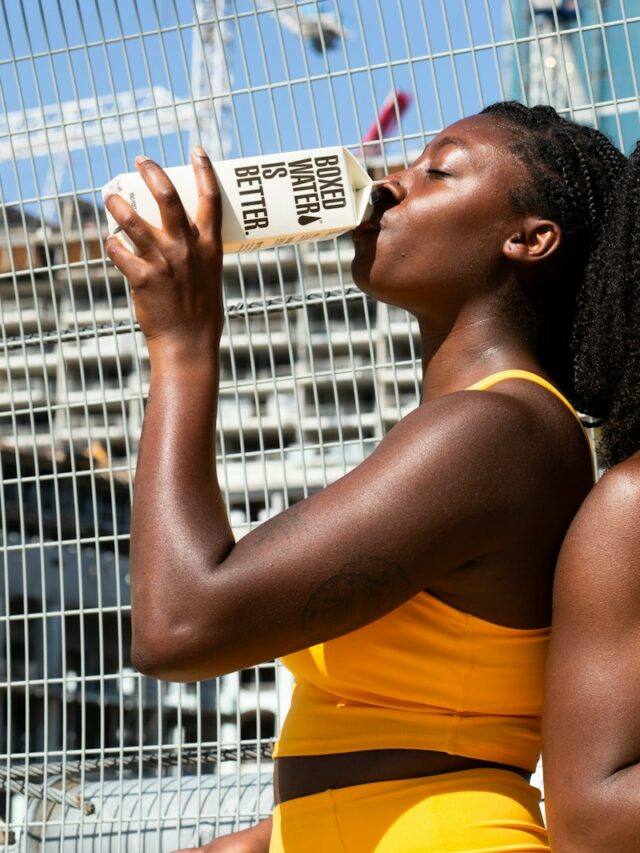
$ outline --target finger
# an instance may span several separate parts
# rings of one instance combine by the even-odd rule
[[[112,194],[105,199],[105,205],[118,224],[120,230],[127,235],[141,254],[152,254],[157,246],[154,232],[156,229],[143,219],[126,200],[117,194]]]
[[[135,287],[146,269],[147,262],[127,248],[122,243],[116,236],[109,236],[106,242],[106,250],[108,255],[119,270],[127,279],[132,287]]]
[[[193,148],[191,156],[198,192],[198,202],[195,221],[199,232],[213,238],[219,239],[222,219],[222,203],[220,190],[214,169],[208,156],[202,147],[198,145]]]
[[[141,155],[135,161],[137,169],[157,202],[159,207],[163,229],[172,236],[193,234],[181,200],[175,187],[166,173],[161,167],[148,157]]]

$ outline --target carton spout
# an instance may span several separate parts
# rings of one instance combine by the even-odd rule
[[[373,181],[365,187],[360,190],[356,193],[356,209],[358,216],[358,225],[366,221],[372,217],[375,204],[379,197],[379,192],[377,188],[386,182],[380,180]]]
[[[371,185],[371,190],[369,200],[369,204],[373,206],[380,200],[381,194],[378,188],[386,183],[384,180],[380,180],[376,181],[373,181]]]

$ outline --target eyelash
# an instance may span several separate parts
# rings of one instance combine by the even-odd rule
[[[448,177],[449,175],[450,174],[443,171],[435,169],[427,169],[426,172],[427,175],[437,175],[443,177]]]

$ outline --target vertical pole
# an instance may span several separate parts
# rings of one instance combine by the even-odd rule
[[[231,141],[229,129],[230,113],[231,73],[228,57],[232,40],[228,14],[228,0],[195,0],[196,18],[193,36],[191,68],[192,78],[192,95],[196,105],[196,125],[190,133],[190,147],[198,143],[203,145],[213,159],[222,159],[230,153]]]

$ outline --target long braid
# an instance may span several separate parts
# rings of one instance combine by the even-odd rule
[[[603,227],[612,196],[613,189],[626,161],[624,155],[599,131],[562,118],[549,106],[528,107],[517,102],[501,102],[484,109],[512,138],[511,149],[527,169],[528,179],[511,191],[512,204],[517,212],[535,214],[556,221],[562,228],[561,272],[527,294],[535,320],[534,344],[543,365],[573,402],[580,405],[581,400],[575,389],[572,362],[572,338],[578,296],[590,255]]]
[[[617,464],[640,448],[640,142],[631,157],[616,190],[616,198],[606,222],[600,241],[590,261],[579,297],[575,334],[576,387],[587,411],[606,420],[603,430],[602,455],[608,465]]]

